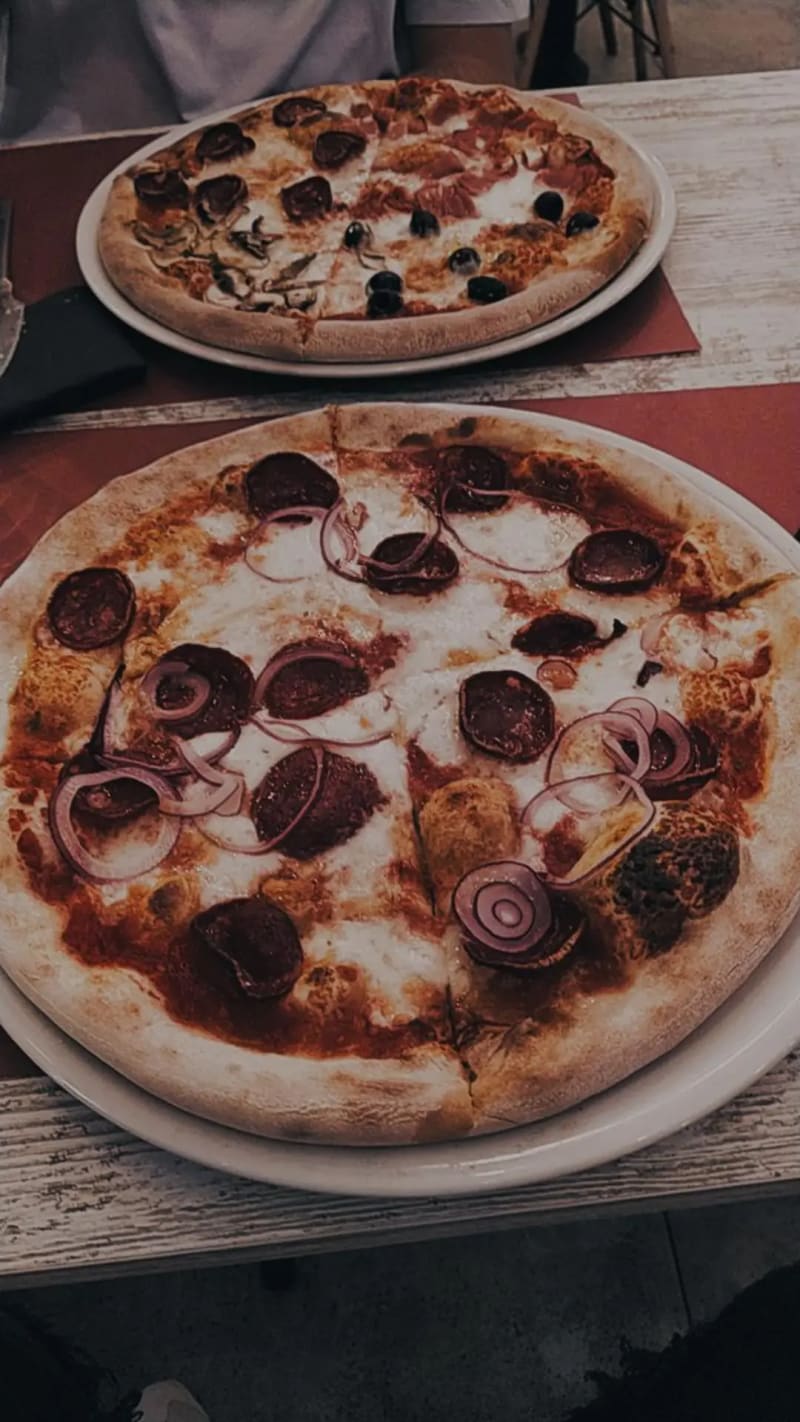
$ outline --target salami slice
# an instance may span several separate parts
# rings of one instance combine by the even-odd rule
[[[191,924],[191,935],[196,947],[224,960],[231,970],[233,984],[246,996],[255,999],[277,998],[288,992],[303,970],[303,951],[294,922],[279,905],[264,895],[238,898],[216,904],[195,916]]]
[[[550,902],[553,916],[551,925],[546,934],[526,953],[509,954],[490,948],[467,937],[464,941],[464,945],[472,958],[486,966],[522,973],[530,973],[549,968],[562,961],[576,949],[586,927],[586,920],[579,906],[572,900],[563,895],[550,895]]]
[[[563,611],[553,611],[541,615],[516,632],[511,641],[511,646],[527,655],[576,657],[602,646],[624,633],[628,629],[620,620],[614,619],[612,631],[609,637],[603,638],[598,635],[597,626],[593,620],[582,615]]]
[[[277,653],[258,680],[264,686],[260,702],[273,717],[289,720],[313,718],[333,709],[354,697],[362,695],[369,689],[369,679],[358,661],[342,644],[316,639],[289,644]],[[275,668],[270,677],[270,666]]]
[[[437,456],[437,472],[439,480],[440,495],[447,495],[447,512],[461,512],[494,511],[506,506],[507,499],[496,496],[509,487],[509,475],[505,461],[492,450],[480,445],[451,445],[442,449]],[[481,491],[490,491],[484,496]]]
[[[120,778],[103,785],[88,786],[79,791],[74,800],[73,811],[79,818],[94,823],[113,825],[133,819],[146,811],[156,807],[158,798],[154,789],[138,780]],[[62,772],[62,778],[74,775],[94,774],[106,768],[87,748],[66,763]]]
[[[135,608],[134,588],[127,576],[118,569],[109,567],[90,567],[71,573],[59,583],[51,595],[47,605],[47,618],[51,631],[58,641],[71,649],[81,651],[94,650],[120,640],[129,628]]]
[[[282,204],[287,215],[292,221],[302,221],[320,218],[330,212],[332,205],[332,192],[327,179],[320,176],[312,176],[295,183],[281,190],[280,195]]]
[[[221,161],[242,155],[253,150],[255,146],[253,139],[243,133],[239,125],[231,121],[214,124],[204,131],[195,148],[196,157],[202,162],[210,162]]]
[[[632,529],[606,529],[590,534],[574,549],[569,562],[569,574],[575,584],[592,591],[627,594],[646,590],[658,579],[664,567],[665,555],[658,543],[648,536]]]
[[[248,188],[243,178],[236,174],[225,174],[218,177],[207,179],[198,184],[195,193],[195,200],[198,212],[202,219],[210,223],[218,221],[226,216],[240,203],[244,202],[248,195]]]
[[[364,135],[350,130],[329,129],[319,134],[315,140],[312,151],[313,161],[320,167],[327,170],[335,170],[362,154],[366,147],[366,139]]]
[[[306,860],[350,839],[363,827],[383,798],[376,779],[367,766],[324,748],[320,787],[305,814],[280,843],[280,852],[298,860]],[[265,842],[273,840],[295,819],[310,796],[317,772],[317,763],[312,748],[305,746],[284,757],[271,767],[253,795],[252,815],[258,837]]]
[[[513,762],[532,762],[540,756],[552,739],[555,731],[555,714],[552,700],[544,689],[524,674],[509,670],[476,672],[461,684],[459,700],[460,725],[463,734],[469,743],[484,753]]]
[[[245,489],[248,505],[252,512],[263,519],[283,508],[306,506],[330,508],[339,497],[339,487],[336,480],[321,466],[303,454],[287,451],[267,455],[248,470],[245,479]]]
[[[289,128],[296,124],[311,121],[327,111],[325,103],[320,100],[302,95],[285,98],[275,106],[272,116],[274,122],[277,126]]]
[[[137,197],[149,206],[160,208],[176,207],[187,208],[189,200],[189,188],[179,173],[173,169],[148,169],[137,174],[134,178],[134,187]]]
[[[375,589],[385,594],[423,596],[443,590],[455,580],[459,571],[458,558],[451,547],[437,538],[428,544],[421,558],[409,565],[409,558],[426,537],[424,533],[409,532],[388,536],[377,545],[365,566],[366,582]],[[395,562],[403,568],[394,573],[389,566]]]
[[[652,800],[686,800],[710,780],[716,773],[719,767],[719,757],[716,745],[700,726],[693,724],[688,727],[692,753],[690,764],[678,779],[652,782],[646,775],[643,781],[643,787]],[[660,772],[668,769],[673,757],[674,747],[668,736],[657,728],[650,737],[651,763],[651,772]]]
[[[208,698],[198,710],[184,719],[169,720],[169,731],[186,739],[206,732],[236,729],[246,720],[252,707],[255,680],[247,664],[236,656],[221,648],[196,644],[179,644],[161,659],[162,663],[184,664],[187,671],[207,678],[210,688]],[[171,673],[164,676],[155,689],[155,700],[158,707],[172,711],[189,702],[193,694],[179,674]]]

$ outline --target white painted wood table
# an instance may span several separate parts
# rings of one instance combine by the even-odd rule
[[[0,1081],[0,1282],[11,1285],[338,1249],[501,1228],[574,1215],[649,1209],[794,1190],[800,1183],[800,1053],[796,1053],[760,1083],[706,1121],[638,1155],[570,1179],[506,1193],[454,1200],[392,1201],[337,1199],[250,1184],[178,1160],[126,1135],[41,1078]],[[677,190],[680,219],[664,267],[703,345],[700,354],[622,360],[592,365],[498,372],[488,368],[419,380],[380,384],[381,396],[492,400],[614,394],[800,381],[800,106],[800,76],[797,71],[591,88],[581,94],[586,106],[625,128],[662,159]],[[181,422],[274,414],[315,404],[329,394],[326,387],[300,383],[289,393],[59,416],[42,423],[48,429]]]

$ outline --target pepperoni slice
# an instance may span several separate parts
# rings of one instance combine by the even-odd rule
[[[134,818],[157,805],[157,795],[153,789],[137,780],[120,778],[104,785],[82,788],[75,797],[73,808],[78,817],[94,823],[117,824]],[[61,774],[61,778],[81,774],[93,774],[106,768],[89,749],[85,749],[66,763]]]
[[[134,588],[126,575],[117,569],[108,567],[89,567],[70,574],[56,586],[47,604],[48,624],[57,640],[71,649],[80,651],[93,650],[110,644],[124,637],[131,622],[135,606]]]
[[[312,154],[314,162],[323,169],[334,170],[362,154],[366,147],[366,137],[353,131],[331,129],[318,134],[313,145]]]
[[[161,208],[174,207],[187,208],[189,199],[189,188],[179,173],[173,169],[151,169],[136,174],[133,181],[137,197],[148,205]]]
[[[554,611],[541,615],[515,633],[511,642],[511,646],[527,655],[556,656],[575,656],[602,646],[624,634],[627,628],[620,620],[614,619],[611,635],[606,638],[599,638],[596,625],[593,620],[585,616],[564,611]]]
[[[188,738],[206,732],[236,729],[245,721],[252,706],[254,690],[254,678],[248,666],[238,657],[221,648],[196,644],[180,644],[166,654],[160,661],[184,663],[188,671],[198,673],[208,679],[211,689],[207,701],[192,715],[168,723],[170,732]],[[157,705],[166,710],[176,709],[189,701],[193,693],[178,675],[167,675],[158,683],[155,694]]]
[[[350,839],[363,827],[383,798],[376,779],[367,766],[324,748],[322,774],[318,792],[308,811],[280,844],[280,852],[298,860],[306,860]],[[252,815],[258,837],[266,842],[275,838],[299,813],[311,794],[318,766],[313,751],[307,746],[289,754],[272,766],[255,792],[252,803]]]
[[[272,116],[274,123],[279,126],[289,128],[300,122],[307,122],[316,118],[327,110],[325,103],[317,99],[301,95],[284,99],[275,106]]]
[[[205,130],[195,148],[196,157],[202,162],[211,161],[220,161],[238,156],[253,150],[255,146],[253,139],[243,133],[239,125],[233,122],[223,122],[212,126]]]
[[[310,639],[285,646],[272,660],[273,664],[282,663],[268,681],[263,691],[262,704],[272,716],[287,720],[312,718],[323,714],[366,692],[369,688],[369,680],[363,668],[345,647],[338,643],[317,639]]]
[[[248,505],[252,512],[262,518],[266,518],[282,508],[305,506],[331,508],[339,496],[339,487],[335,479],[321,466],[303,454],[288,451],[269,454],[250,467],[245,477],[245,488]]]
[[[245,996],[260,1000],[279,997],[287,993],[299,976],[303,965],[303,952],[295,924],[282,908],[266,896],[258,895],[250,898],[237,898],[216,904],[195,916],[191,923],[190,932],[195,945],[221,959],[230,967],[236,986]]]
[[[405,594],[415,596],[423,596],[443,590],[458,576],[459,568],[458,558],[451,547],[438,539],[430,543],[419,560],[408,566],[408,560],[416,547],[427,537],[423,533],[409,532],[389,536],[381,541],[373,551],[369,562],[365,564],[365,575],[367,583],[376,590],[388,594]],[[388,568],[374,567],[375,562],[390,565],[394,563],[405,565],[395,574]]]
[[[655,540],[637,531],[628,529],[607,529],[589,534],[573,551],[569,563],[569,573],[574,584],[598,592],[633,593],[649,588],[661,574],[665,561],[664,552]]]
[[[461,684],[459,700],[460,725],[463,735],[476,749],[499,758],[515,762],[532,762],[538,758],[553,738],[555,727],[554,706],[547,692],[524,674],[509,670],[477,672]]]
[[[195,191],[195,199],[199,215],[207,222],[215,222],[228,215],[238,203],[242,202],[247,198],[248,192],[246,182],[237,174],[226,174],[218,177],[207,179],[198,184]]]
[[[509,488],[508,470],[504,460],[490,449],[479,445],[451,445],[442,449],[437,456],[437,469],[440,491],[443,495],[447,490],[447,511],[455,512],[495,511],[505,506],[508,500],[494,495]],[[485,496],[479,491],[494,491]]]
[[[322,217],[330,211],[332,206],[332,194],[330,185],[325,177],[311,176],[281,190],[280,197],[287,216],[294,221],[302,221]]]

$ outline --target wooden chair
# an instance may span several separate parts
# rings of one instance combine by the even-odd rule
[[[615,17],[631,30],[636,80],[648,79],[648,58],[655,59],[666,78],[676,77],[677,69],[668,0],[617,0],[616,4],[609,0],[588,0],[578,19],[582,19],[595,7],[599,13],[607,53],[612,56],[618,53]]]

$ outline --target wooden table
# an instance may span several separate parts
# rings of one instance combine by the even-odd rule
[[[703,1123],[624,1161],[561,1181],[506,1193],[449,1201],[364,1201],[303,1194],[243,1182],[191,1165],[139,1142],[96,1116],[43,1077],[0,1081],[0,1281],[8,1285],[268,1257],[503,1228],[573,1215],[639,1210],[790,1191],[800,1183],[800,1057],[798,1052],[743,1096]],[[435,377],[436,399],[509,400],[782,384],[800,380],[797,313],[800,308],[800,117],[797,72],[593,87],[582,92],[584,105],[627,129],[662,159],[677,190],[680,218],[664,267],[702,343],[701,353],[509,372],[486,368]],[[236,417],[264,416],[318,404],[329,388],[300,382],[291,390],[238,398],[60,415],[44,422],[51,429],[185,422],[188,443],[194,423]],[[431,398],[429,380],[381,383],[381,397]]]

